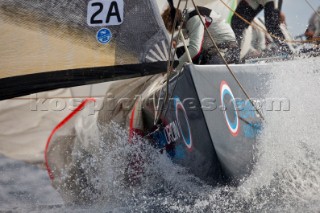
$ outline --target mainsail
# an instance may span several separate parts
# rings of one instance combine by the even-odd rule
[[[168,41],[158,9],[154,1],[104,0],[89,0],[71,1],[55,0],[51,1],[21,0],[10,0],[0,2],[0,21],[3,31],[0,37],[0,61],[1,65],[0,72],[0,99],[5,99],[51,89],[74,86],[105,81],[109,79],[121,78],[165,72],[165,63],[155,63],[159,61],[167,61]]]

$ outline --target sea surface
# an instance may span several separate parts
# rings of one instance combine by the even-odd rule
[[[103,166],[99,169],[100,173],[97,177],[102,190],[101,198],[97,203],[78,206],[71,206],[64,203],[60,196],[51,186],[46,171],[35,166],[1,157],[0,158],[0,211],[17,212],[176,212],[320,212],[320,112],[320,60],[315,58],[287,62],[278,68],[269,70],[273,75],[267,86],[266,97],[275,98],[285,98],[290,100],[290,109],[286,111],[263,111],[266,120],[258,140],[259,159],[250,176],[241,182],[239,186],[227,186],[213,187],[208,185],[195,177],[183,168],[173,164],[165,155],[161,155],[150,147],[141,150],[137,147],[128,147],[126,133],[115,125],[112,129],[116,146],[109,150],[101,160]],[[146,178],[134,186],[126,186],[120,178],[125,168],[125,154],[132,151],[143,153],[147,151],[145,165]],[[92,134],[91,141],[94,137],[95,130],[88,129],[88,135]]]

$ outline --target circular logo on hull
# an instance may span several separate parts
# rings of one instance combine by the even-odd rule
[[[101,29],[97,32],[96,37],[97,41],[102,44],[106,44],[110,42],[112,37],[112,35],[111,31],[107,28],[103,28]]]
[[[235,137],[238,135],[239,131],[239,121],[238,114],[236,108],[236,104],[234,96],[230,88],[226,82],[224,81],[222,81],[220,85],[220,91],[221,103],[224,110],[224,116],[229,130],[231,134]],[[230,101],[230,105],[232,102],[232,109],[229,110],[229,112],[226,108],[226,103],[228,99]],[[226,112],[228,111],[229,113]]]
[[[186,111],[182,103],[178,97],[175,97],[175,112],[178,125],[178,126],[184,142],[188,149],[191,150],[192,148],[192,138],[190,126],[187,115]]]

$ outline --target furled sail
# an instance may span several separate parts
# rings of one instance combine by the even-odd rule
[[[74,0],[70,1],[58,0],[47,1],[25,0],[9,0],[0,2],[0,22],[3,32],[0,36],[0,86],[0,100],[42,91],[105,81],[112,79],[131,77],[164,72],[166,67],[163,61],[167,60],[168,39],[155,1],[145,0],[140,1],[118,0]]]

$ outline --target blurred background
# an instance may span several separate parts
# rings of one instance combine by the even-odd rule
[[[317,9],[320,5],[320,1],[318,0],[284,0],[282,9],[286,16],[287,20],[288,30],[291,32],[292,36],[296,36],[304,33],[308,24],[309,19],[314,12],[312,8],[309,6],[307,2],[308,2],[312,5],[314,9]]]

